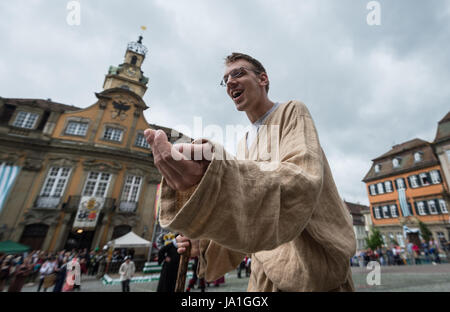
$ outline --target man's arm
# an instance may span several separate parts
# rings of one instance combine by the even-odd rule
[[[192,239],[209,239],[228,249],[247,254],[263,250],[270,250],[299,236],[308,223],[313,213],[322,189],[324,166],[323,154],[312,119],[306,109],[302,113],[298,112],[300,105],[294,105],[281,129],[279,159],[279,163],[270,163],[261,161],[239,160],[228,154],[225,158],[218,154],[224,148],[214,143],[213,158],[204,175],[190,198],[181,209],[177,208],[175,190],[169,186],[165,176],[162,185],[160,221],[162,226],[181,233]]]

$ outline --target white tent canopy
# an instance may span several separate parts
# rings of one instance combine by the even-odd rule
[[[145,247],[149,247],[151,246],[151,242],[144,239],[140,237],[136,234],[133,232],[129,232],[129,233],[123,236],[111,241],[107,243],[108,246],[112,246],[114,248],[132,248]]]

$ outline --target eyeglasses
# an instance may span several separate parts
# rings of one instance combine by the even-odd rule
[[[260,74],[257,71],[243,67],[242,67],[232,70],[231,72],[224,76],[220,84],[222,87],[226,87],[228,81],[230,77],[234,79],[237,78],[244,76],[247,72],[248,71],[252,71],[256,73],[256,74]]]

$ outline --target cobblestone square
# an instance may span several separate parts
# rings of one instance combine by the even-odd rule
[[[380,285],[369,286],[367,282],[367,276],[370,271],[365,268],[359,267],[352,267],[353,278],[355,286],[357,292],[450,292],[450,264],[440,264],[436,265],[426,264],[424,265],[392,266],[381,266],[381,274]],[[206,288],[207,292],[246,292],[249,277],[237,278],[236,271],[230,271],[225,277],[225,283],[216,288],[212,284]],[[91,277],[82,276],[81,292],[121,292],[121,284],[109,285],[104,285],[101,281]],[[132,283],[130,287],[132,292],[156,292],[158,281],[153,281],[148,283]],[[25,286],[22,292],[35,292],[37,289],[37,284],[30,286]],[[193,292],[199,292],[200,290],[194,288]]]

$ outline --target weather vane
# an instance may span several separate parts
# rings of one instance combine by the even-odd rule
[[[143,33],[139,36],[139,38],[138,43],[142,44],[143,34]],[[146,31],[147,29],[147,27],[146,26],[142,26],[140,27],[143,32]]]
[[[140,34],[137,42],[134,41],[129,43],[127,47],[127,49],[139,54],[143,55],[145,56],[148,51],[148,49],[144,46],[142,42],[143,38],[143,32],[146,31],[147,27],[146,26],[142,26],[140,27],[142,31],[141,36]]]

